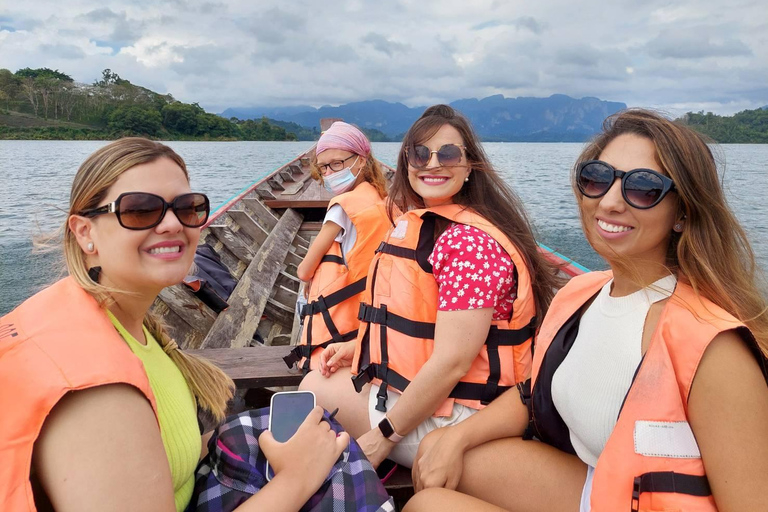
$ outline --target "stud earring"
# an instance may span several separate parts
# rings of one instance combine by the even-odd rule
[[[89,253],[94,251],[94,246],[93,242],[88,242],[87,246],[87,250]]]
[[[469,181],[469,176],[465,177],[464,181],[465,183]]]
[[[676,223],[673,228],[675,232],[681,232],[683,227],[681,223]]]

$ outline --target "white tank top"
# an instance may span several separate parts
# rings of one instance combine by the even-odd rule
[[[613,280],[606,284],[581,318],[578,333],[571,349],[552,377],[552,393],[554,405],[569,429],[571,442],[579,458],[587,464],[594,467],[614,428],[620,409],[641,359],[643,329],[647,314],[652,304],[671,295],[677,282],[675,276],[666,276],[648,287],[623,297],[611,297],[610,292]]]

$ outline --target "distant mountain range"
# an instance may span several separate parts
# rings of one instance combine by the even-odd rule
[[[615,112],[626,108],[626,104],[601,100],[593,97],[575,98],[559,94],[544,98],[523,97],[506,99],[502,94],[481,99],[461,99],[449,104],[468,117],[484,141],[545,141],[580,142],[588,139],[600,130],[604,119]],[[254,119],[265,117],[280,121],[295,123],[310,130],[319,127],[320,118],[337,117],[366,129],[380,131],[392,140],[400,140],[405,132],[427,107],[408,107],[401,103],[393,103],[380,100],[372,100],[346,104],[335,107],[327,106],[316,108],[310,106],[235,108],[229,108],[220,115],[225,118]]]

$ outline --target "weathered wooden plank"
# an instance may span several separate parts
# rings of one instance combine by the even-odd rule
[[[329,200],[327,199],[312,199],[306,200],[302,198],[295,200],[271,198],[264,198],[264,202],[266,206],[277,209],[284,208],[327,208]]]
[[[294,310],[297,299],[297,291],[289,288],[281,286],[276,283],[273,289],[273,294],[271,298],[276,301]]]
[[[193,294],[183,283],[165,288],[160,292],[159,297],[168,307],[178,315],[193,329],[199,332],[201,337],[204,337],[213,324],[217,315],[204,303]]]
[[[265,314],[276,322],[286,327],[286,329],[291,328],[295,314],[295,301],[292,306],[288,306],[271,298],[269,298],[265,307]]]
[[[263,229],[249,214],[241,210],[230,210],[229,215],[233,222],[237,223],[240,227],[240,231],[248,235],[253,241],[253,245],[251,249],[255,251],[257,247],[262,245],[268,236],[268,232]]]
[[[277,278],[275,282],[275,286],[281,286],[292,290],[297,293],[301,285],[301,281],[295,276],[285,272],[281,271]]]
[[[288,368],[282,358],[290,353],[290,347],[284,346],[277,346],[273,347],[259,346],[260,347],[227,348],[192,350],[188,352],[205,358],[217,365],[233,380],[239,389],[279,386],[297,386],[303,376],[299,370]]]
[[[239,279],[242,275],[247,267],[247,263],[244,262],[232,253],[216,235],[209,230],[206,230],[206,234],[203,240],[210,245],[219,256],[223,264],[227,267],[231,274],[235,279]]]
[[[279,215],[271,209],[265,206],[263,202],[256,198],[246,198],[241,201],[241,204],[245,207],[245,211],[267,232],[272,231],[279,220]]]
[[[285,189],[278,178],[278,176],[272,176],[274,177],[270,179],[266,182],[273,191],[284,191]]]
[[[283,182],[295,182],[296,180],[293,174],[288,171],[280,171],[279,173],[281,177]]]
[[[280,195],[281,197],[286,196],[290,196],[295,195],[299,193],[303,190],[304,186],[304,182],[292,182],[290,183],[286,183],[284,188]]]
[[[285,263],[289,265],[293,265],[297,267],[302,262],[303,258],[290,251],[286,253],[285,262]]]
[[[257,328],[273,286],[276,279],[282,269],[291,241],[300,227],[302,216],[294,210],[290,209],[285,212],[276,226],[256,253],[247,269],[240,279],[228,301],[230,305],[228,309],[219,314],[203,344],[204,348],[241,347],[247,346]]]
[[[258,195],[261,199],[269,199],[273,200],[277,198],[273,195],[271,191],[264,188],[257,188],[256,191]]]
[[[207,228],[239,259],[247,264],[249,264],[253,257],[253,252],[250,248],[250,241],[244,241],[239,233],[235,233],[229,226],[217,225],[212,225]]]
[[[199,348],[204,338],[205,333],[201,333],[194,329],[177,314],[166,305],[159,297],[155,301],[152,307],[153,312],[162,318],[164,324],[171,338],[175,340],[178,345],[183,348]]]

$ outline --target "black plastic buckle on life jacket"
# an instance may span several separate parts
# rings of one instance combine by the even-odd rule
[[[357,375],[352,378],[353,385],[357,393],[360,393],[365,385],[373,380],[375,371],[375,367],[369,364],[361,368]]]
[[[384,248],[387,245],[385,241],[381,241],[379,245],[375,250],[374,253],[376,254],[381,252]]]
[[[387,412],[386,402],[388,398],[387,391],[388,385],[386,381],[383,381],[380,386],[377,395],[377,403],[375,407],[376,410],[382,412]]]
[[[284,361],[289,368],[293,368],[295,364],[299,362],[302,356],[300,355],[301,349],[305,345],[300,345],[293,348],[289,354],[283,358]]]
[[[633,487],[631,505],[631,512],[639,512],[639,498],[641,493],[640,488],[641,490],[641,477],[635,477],[633,481]]]

